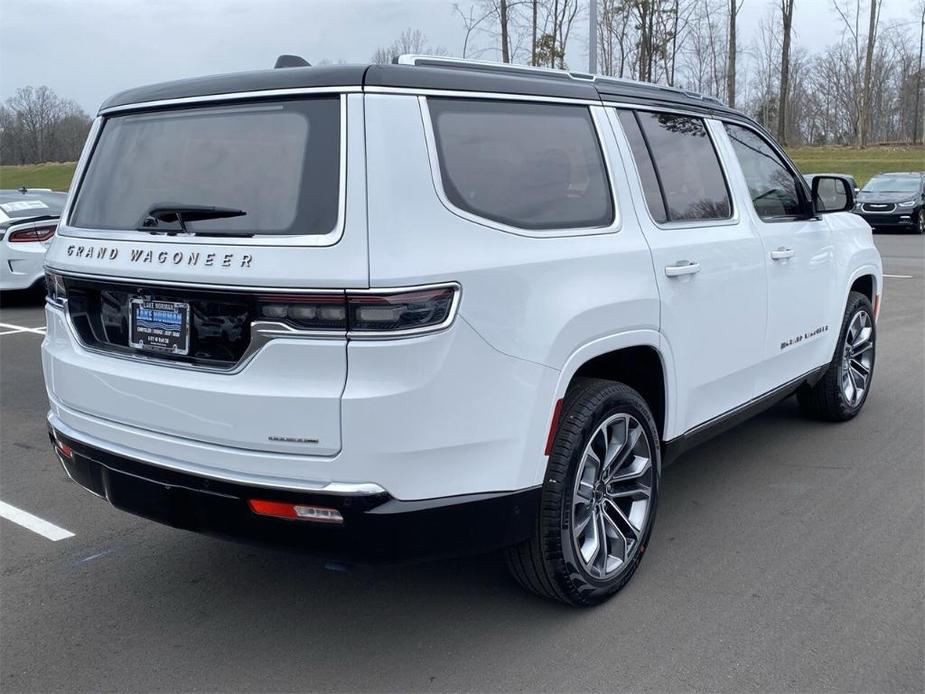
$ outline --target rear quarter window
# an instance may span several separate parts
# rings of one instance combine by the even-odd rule
[[[432,123],[444,193],[452,205],[471,214],[509,226],[531,230],[596,228],[610,225],[614,218],[614,207],[602,151],[589,109],[585,106],[461,99],[428,98],[427,103]]]
[[[198,233],[237,235],[285,234],[318,235],[329,233],[337,226],[340,191],[340,102],[337,96],[329,97],[157,111],[109,117],[104,124],[79,191],[70,223],[77,227],[113,230],[140,229],[149,209],[174,205],[228,207],[245,211],[243,216],[190,222],[187,228]]]

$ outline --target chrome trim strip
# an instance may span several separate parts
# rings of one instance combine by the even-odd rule
[[[556,103],[601,106],[601,101],[597,99],[584,99],[563,97],[479,91],[452,90],[438,89],[376,86],[369,86],[364,88],[364,94],[395,94],[402,95],[465,98]]]
[[[324,234],[294,234],[290,235],[276,234],[257,235],[252,237],[218,236],[200,237],[191,235],[182,237],[183,245],[304,247],[328,247],[337,244],[343,236],[345,228],[347,196],[348,117],[347,108],[347,93],[339,96],[340,118],[339,178],[338,185],[338,214],[334,229]],[[148,234],[132,230],[105,230],[70,226],[69,221],[71,203],[79,194],[85,167],[88,162],[91,149],[85,149],[87,161],[82,160],[75,175],[74,181],[66,203],[67,223],[59,226],[58,233],[59,237],[142,243],[177,243],[178,237],[159,234]],[[96,123],[104,121],[99,117],[94,124],[96,131],[92,133],[94,141],[99,137],[101,127]],[[269,90],[265,92],[239,93],[233,98],[243,98],[240,94],[255,94],[264,96],[273,91],[290,91],[286,90]],[[302,90],[298,93],[325,93],[331,89],[319,92]],[[343,88],[334,88],[334,93],[341,92]],[[202,99],[207,102],[214,99],[208,97]]]
[[[240,373],[266,344],[275,339],[330,340],[340,340],[347,344],[347,340],[370,341],[381,341],[403,339],[442,332],[450,328],[455,321],[461,300],[462,289],[458,281],[411,286],[362,289],[300,289],[236,287],[228,286],[224,288],[257,293],[308,294],[358,294],[389,295],[433,289],[453,288],[454,296],[446,319],[438,325],[395,331],[354,331],[332,330],[327,331],[299,329],[282,322],[257,320],[250,323],[251,339],[246,350],[235,364],[225,367],[190,364],[141,352],[125,353],[86,344],[81,338],[67,308],[67,299],[60,303],[46,299],[46,306],[61,312],[72,338],[84,350],[91,353],[130,361],[193,371],[232,375]],[[211,285],[198,285],[173,282],[111,278],[102,279],[130,283],[137,282],[147,286],[167,285],[180,288],[201,288],[216,289]],[[101,280],[100,276],[64,273],[48,268],[63,276],[76,277],[88,277],[94,280]]]
[[[104,274],[82,273],[58,268],[48,263],[45,268],[62,276],[105,282],[144,285],[165,286],[192,289],[200,289],[218,291],[227,290],[239,292],[264,293],[309,294],[338,294],[347,291],[360,291],[349,288],[329,289],[319,288],[315,289],[293,288],[282,286],[273,287],[202,283],[120,276]]]
[[[341,331],[319,336],[305,331],[301,334],[294,335],[289,333],[282,335],[269,330],[254,330],[247,348],[238,361],[232,365],[224,367],[192,364],[168,359],[141,352],[133,353],[110,350],[86,344],[81,338],[72,320],[65,300],[63,308],[48,301],[46,305],[55,310],[61,311],[71,337],[84,351],[101,356],[137,363],[183,370],[228,375],[237,374],[244,370],[267,343],[276,338],[290,337],[309,339],[343,340],[346,346],[346,334]],[[252,322],[250,326],[260,325],[260,322]]]
[[[65,423],[50,410],[46,418],[50,426],[65,436],[88,446],[119,456],[164,468],[202,477],[229,482],[275,489],[286,489],[341,496],[365,496],[389,493],[383,487],[375,483],[329,482],[316,482],[305,480],[284,480],[276,481],[256,476],[228,473],[219,474],[207,471],[195,466],[184,464],[173,459],[169,462],[156,458],[148,453],[133,450],[120,445],[102,441],[94,437],[77,431]],[[288,454],[271,454],[296,459],[306,457]],[[220,449],[222,447],[201,442],[194,442],[199,445],[205,445]],[[127,425],[111,423],[121,428],[133,429]]]
[[[861,211],[870,214],[894,214],[897,208],[897,203],[879,203],[863,202],[861,205]],[[873,210],[867,209],[867,205],[891,205],[890,209],[884,210]],[[909,208],[911,213],[911,208]]]
[[[138,102],[110,107],[99,111],[99,115],[109,115],[131,110],[150,109],[201,103],[210,103],[237,100],[245,100],[283,97],[310,94],[347,93],[361,93],[363,88],[359,85],[344,85],[340,86],[272,89],[240,92],[232,92],[217,94]]]
[[[520,236],[535,238],[550,238],[597,235],[618,232],[623,226],[611,164],[599,119],[601,115],[597,109],[591,108],[590,113],[597,137],[608,181],[611,200],[613,208],[613,220],[609,225],[602,227],[587,227],[558,229],[534,230],[511,226],[485,218],[457,207],[447,197],[444,189],[433,125],[425,96],[418,96],[418,100],[424,131],[432,182],[437,196],[445,208],[457,216],[485,227]],[[463,92],[451,94],[468,98],[480,98],[482,94]],[[590,102],[595,106],[600,106],[600,102]]]
[[[716,116],[712,115],[703,111],[684,109],[683,107],[654,105],[645,103],[641,103],[614,101],[605,98],[601,103],[606,108],[622,109],[674,114],[700,118],[703,119],[721,119],[730,120],[738,124],[740,121],[733,119],[729,119],[726,115]]]

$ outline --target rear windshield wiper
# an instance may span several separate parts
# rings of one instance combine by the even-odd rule
[[[239,217],[248,214],[243,210],[235,208],[215,206],[161,204],[153,206],[144,216],[142,223],[138,230],[159,233],[157,227],[161,222],[178,224],[183,233],[190,233],[185,225],[189,222],[216,219]]]

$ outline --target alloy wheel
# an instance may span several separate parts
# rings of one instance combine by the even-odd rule
[[[577,472],[572,498],[572,535],[578,559],[587,573],[598,579],[608,579],[614,575],[636,555],[649,520],[654,474],[649,442],[641,423],[630,414],[620,413],[609,417],[595,430],[583,452]]]
[[[845,336],[841,366],[840,381],[843,394],[848,405],[853,408],[862,402],[868,387],[872,371],[874,348],[872,318],[866,311],[862,310],[854,315]]]

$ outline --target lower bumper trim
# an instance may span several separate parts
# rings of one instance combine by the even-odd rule
[[[294,548],[348,561],[383,562],[442,557],[484,552],[521,542],[533,535],[540,504],[541,488],[417,501],[399,501],[386,493],[349,495],[259,487],[208,478],[159,467],[93,447],[51,429],[50,436],[71,448],[71,457],[57,455],[69,477],[83,487],[110,502],[116,508],[174,527],[246,542]],[[344,518],[342,526],[257,515],[249,508],[250,498],[335,508]]]

